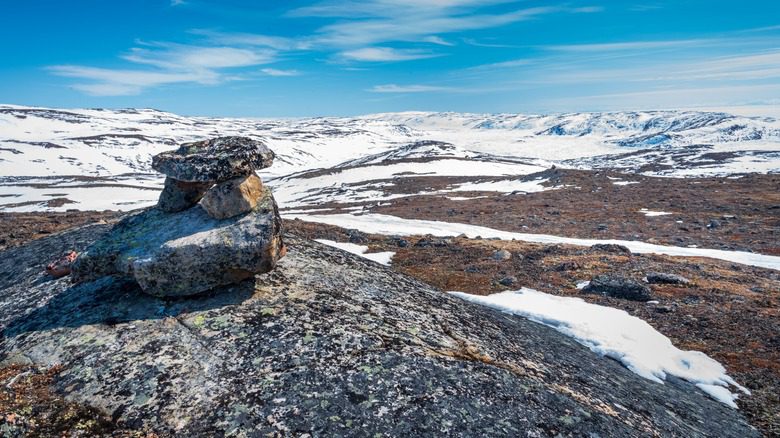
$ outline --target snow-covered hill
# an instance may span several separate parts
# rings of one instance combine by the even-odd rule
[[[509,177],[532,173],[553,165],[582,168],[609,168],[654,175],[679,176],[725,175],[753,172],[780,172],[780,121],[772,116],[737,116],[726,112],[666,111],[539,115],[431,113],[409,112],[337,118],[277,119],[248,119],[189,117],[148,109],[107,110],[95,109],[64,110],[4,105],[0,107],[0,211],[81,208],[134,208],[154,201],[162,179],[150,170],[151,156],[183,142],[223,135],[244,135],[264,140],[277,154],[276,163],[261,175],[278,188],[280,202],[296,206],[332,199],[316,192],[324,187],[330,193],[338,192],[343,184],[375,190],[368,182],[415,175]],[[365,195],[360,189],[342,191],[337,199],[342,202]],[[497,184],[509,191],[511,184]]]

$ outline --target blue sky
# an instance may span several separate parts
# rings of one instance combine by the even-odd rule
[[[108,1],[100,0],[5,1],[0,6],[0,103],[65,107],[150,107],[190,115],[239,116],[293,116],[346,115],[409,110],[478,112],[561,112],[689,107],[765,103],[780,104],[780,1],[776,0],[623,0],[518,1],[506,0],[220,1],[200,0]]]

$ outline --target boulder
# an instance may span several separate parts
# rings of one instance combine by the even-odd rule
[[[554,267],[554,270],[558,272],[575,271],[580,269],[580,265],[575,261],[566,261],[559,264]]]
[[[415,242],[413,246],[418,248],[439,247],[448,247],[450,240],[448,239],[433,237],[424,237]]]
[[[212,186],[212,182],[186,182],[167,177],[165,181],[163,190],[160,195],[157,206],[161,210],[169,213],[173,213],[185,210],[197,204],[206,192]]]
[[[207,191],[201,202],[201,205],[211,217],[218,219],[224,219],[236,216],[250,211],[254,209],[262,195],[264,187],[259,177],[253,173],[252,174],[235,178],[219,183]]]
[[[271,191],[265,188],[252,213],[222,221],[209,216],[202,207],[197,206],[175,215],[165,213],[155,208],[127,217],[114,226],[112,230],[88,248],[75,262],[72,271],[73,281],[80,282],[94,280],[102,276],[119,274],[133,277],[145,292],[157,296],[183,296],[197,294],[221,285],[233,283],[273,269],[278,259],[284,255],[281,234],[281,221]]]
[[[504,261],[508,260],[512,258],[512,253],[506,250],[501,249],[503,250],[498,250],[493,253],[492,258],[497,261]]]
[[[348,236],[350,243],[359,244],[364,244],[369,242],[369,240],[365,233],[355,229],[347,229],[346,232]]]
[[[73,286],[68,279],[49,280],[39,269],[41,256],[65,247],[80,251],[111,231],[109,225],[92,225],[52,235],[6,251],[0,257],[0,281],[0,329],[3,333],[0,364],[23,363],[46,368],[57,363],[51,383],[53,394],[105,414],[109,421],[138,431],[131,436],[315,436],[494,436],[563,437],[710,436],[751,438],[761,436],[738,411],[712,399],[689,382],[670,377],[662,384],[642,377],[550,327],[522,318],[467,302],[376,263],[289,234],[284,237],[291,251],[270,273],[202,295],[171,300],[145,294],[132,282],[116,276]],[[33,410],[14,425],[20,436],[52,436],[34,424],[41,413]],[[61,414],[72,423],[76,422],[67,410]]]
[[[153,157],[152,164],[153,168],[169,177],[182,181],[195,182],[222,182],[239,176],[248,175],[257,170],[269,167],[273,164],[274,153],[262,142],[245,137],[237,137],[221,137],[208,140],[184,144],[175,150],[163,152]]]
[[[649,272],[646,276],[647,282],[651,284],[669,284],[688,285],[692,282],[690,280],[682,276],[674,274],[657,272]]]
[[[631,253],[630,249],[623,245],[615,244],[593,244],[590,248],[595,251],[605,252],[609,253],[630,255]]]
[[[583,293],[599,294],[604,296],[636,301],[648,301],[652,299],[651,290],[645,285],[635,280],[615,275],[605,274],[594,277],[587,286],[582,289]]]

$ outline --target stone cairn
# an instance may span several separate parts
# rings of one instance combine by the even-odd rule
[[[156,207],[124,218],[76,259],[70,272],[74,282],[90,281],[108,275],[121,275],[133,277],[145,292],[160,297],[194,295],[222,285],[234,283],[272,270],[285,252],[282,236],[282,227],[276,203],[269,188],[265,187],[254,171],[272,166],[274,153],[261,142],[244,137],[222,137],[203,141],[183,144],[178,149],[161,153],[153,157],[152,168],[166,175],[164,187]]]

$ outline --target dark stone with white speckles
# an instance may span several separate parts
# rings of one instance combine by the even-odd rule
[[[230,136],[184,144],[175,150],[163,152],[153,157],[152,164],[153,168],[169,177],[182,181],[193,182],[209,182],[216,183],[228,180],[239,176],[248,175],[257,170],[263,169],[271,166],[275,155],[263,142],[246,137]]]

